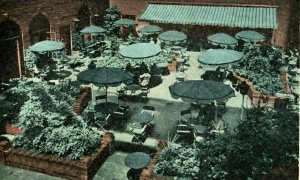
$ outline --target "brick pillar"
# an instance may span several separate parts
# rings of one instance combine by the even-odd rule
[[[6,164],[5,153],[5,151],[9,149],[11,146],[10,142],[7,140],[0,140],[0,164]]]

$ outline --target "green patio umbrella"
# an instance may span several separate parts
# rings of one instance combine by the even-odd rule
[[[29,49],[30,51],[39,53],[50,52],[63,50],[65,47],[64,43],[61,42],[48,40],[43,40],[45,41],[41,41],[36,43],[32,46],[29,47]]]
[[[159,45],[150,43],[139,43],[131,45],[130,45],[121,49],[119,52],[120,55],[126,58],[136,59],[140,59],[149,58],[158,55],[161,51],[161,49]]]
[[[241,39],[247,42],[251,42],[252,41],[254,42],[259,41],[263,41],[265,40],[265,36],[260,33],[259,33],[255,31],[249,30],[247,31],[243,31],[236,33],[235,37],[238,39]]]
[[[229,98],[235,96],[234,90],[229,85],[223,84],[225,83],[209,80],[189,80],[177,83],[176,83],[170,86],[169,89],[172,96],[172,97],[176,98],[180,98],[184,101],[189,102],[195,102],[203,104],[208,104],[214,101],[221,101],[219,102],[225,101]]]
[[[122,26],[120,25],[135,25],[139,24],[135,21],[131,19],[123,18],[125,19],[120,19],[114,22],[114,24]]]
[[[124,161],[126,166],[133,169],[140,169],[146,167],[149,163],[151,159],[149,155],[145,153],[141,152],[136,152],[128,154]]]
[[[237,45],[238,41],[233,37],[227,34],[223,33],[217,33],[212,35],[207,38],[210,43],[223,46],[228,46],[228,45],[232,46]]]
[[[108,86],[117,86],[123,83],[127,84],[131,82],[134,75],[120,68],[104,67],[98,67],[100,68],[89,69],[81,72],[77,75],[77,79],[82,82],[87,83],[91,83],[96,84],[105,85],[106,89],[106,95]]]
[[[98,26],[93,25],[89,25],[91,26],[86,27],[80,31],[81,33],[86,34],[97,34],[106,32],[106,30]]]
[[[147,25],[138,30],[139,32],[144,33],[158,33],[162,31],[162,30],[159,26],[153,25]]]
[[[203,64],[210,65],[223,65],[233,63],[242,60],[243,56],[244,57],[243,53],[234,50],[222,49],[210,49],[208,50],[203,52],[202,51],[198,57],[198,61]]]
[[[164,32],[159,35],[159,39],[163,40],[164,41],[168,41],[173,42],[182,41],[187,39],[187,35],[184,33],[177,31],[175,31],[171,30],[173,31],[168,31]]]

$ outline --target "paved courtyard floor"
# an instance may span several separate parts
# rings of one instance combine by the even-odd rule
[[[176,82],[176,72],[172,72],[169,76],[163,76],[163,83],[151,89],[149,95],[149,102],[128,102],[120,101],[120,104],[124,103],[130,106],[130,112],[131,116],[141,111],[143,105],[150,105],[156,108],[154,121],[155,125],[153,132],[150,137],[157,139],[166,139],[175,135],[177,121],[180,116],[180,111],[189,108],[190,104],[182,101],[181,99],[173,99],[169,91],[169,86]],[[122,180],[126,179],[126,173],[130,169],[124,165],[124,160],[128,152],[125,152],[117,150],[105,163],[98,171],[94,178],[96,180]],[[33,172],[16,168],[0,165],[0,180],[34,180],[61,179],[40,173]],[[228,130],[232,132],[237,123],[240,118],[242,101],[242,96],[236,91],[236,97],[230,98],[226,104],[227,110],[223,117],[223,119],[229,124]],[[206,71],[200,68],[197,59],[199,52],[188,52],[190,55],[190,66],[186,72],[185,71],[187,79],[200,80],[200,76]],[[117,102],[116,90],[115,86],[108,89],[110,101]],[[245,106],[250,108],[250,101],[246,96],[245,101],[246,101]],[[133,122],[129,118],[128,123]],[[230,84],[230,81],[224,82]]]

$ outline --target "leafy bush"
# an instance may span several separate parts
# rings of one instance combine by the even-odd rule
[[[21,108],[20,112],[18,115],[18,125],[24,129],[24,132],[16,138],[13,142],[14,147],[26,149],[73,159],[77,159],[89,153],[97,147],[99,143],[99,134],[96,133],[89,128],[81,116],[76,115],[72,110],[72,104],[74,100],[70,95],[70,89],[63,85],[59,86],[49,86],[43,82],[36,83],[23,87],[28,99]],[[22,89],[22,86],[18,88]]]
[[[36,64],[37,60],[37,56],[28,49],[26,49],[25,52],[25,66],[27,70],[33,70]]]
[[[270,94],[274,94],[277,92],[283,92],[283,85],[281,81],[280,74],[280,68],[288,64],[288,62],[298,57],[299,59],[299,53],[291,51],[289,53],[285,53],[282,49],[278,48],[273,45],[267,45],[263,46],[258,44],[252,44],[248,43],[244,45],[243,53],[245,56],[243,61],[237,66],[233,66],[232,71],[251,80],[257,87],[257,89],[263,93]]]
[[[213,139],[198,143],[193,146],[165,148],[161,151],[155,170],[158,174],[188,177],[200,179],[258,179],[270,172],[274,168],[289,165],[298,164],[299,142],[299,115],[297,112],[283,111],[276,111],[266,108],[254,108],[246,111],[246,118],[236,127],[236,133],[220,135]],[[190,166],[185,162],[189,162]]]

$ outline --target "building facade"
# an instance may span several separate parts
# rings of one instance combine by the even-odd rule
[[[255,28],[255,30],[261,32],[266,35],[270,42],[274,43],[278,46],[285,48],[296,48],[300,49],[299,44],[299,12],[300,8],[298,0],[183,0],[115,0],[111,0],[110,3],[112,5],[116,5],[121,12],[123,16],[128,17],[134,17],[137,21],[141,17],[147,8],[148,4],[176,4],[181,5],[216,6],[222,6],[226,7],[230,6],[235,7],[253,7],[276,8],[276,15],[277,27],[273,28]],[[212,33],[223,32],[233,35],[240,30],[249,29],[245,27],[233,27],[213,25],[203,26],[205,25],[193,25],[177,23],[165,23],[149,22],[152,24],[157,24],[166,29],[173,29],[180,30],[185,32],[194,39],[199,40],[203,39]],[[140,21],[138,28],[148,23]],[[173,12],[174,16],[178,15],[177,12]]]
[[[71,49],[71,32],[74,27],[74,19],[79,19],[78,26],[81,28],[90,24],[90,22],[96,24],[102,24],[104,12],[109,6],[109,0],[103,0],[99,1],[93,0],[52,0],[54,1],[46,0],[2,0],[0,3],[0,76],[0,82],[7,81],[7,78],[19,76],[18,69],[18,58],[20,62],[22,74],[24,74],[24,50],[33,44],[39,41],[49,39],[63,41],[69,53]]]

